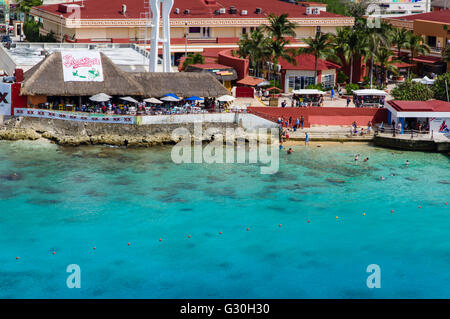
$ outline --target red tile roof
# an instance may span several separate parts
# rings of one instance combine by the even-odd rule
[[[206,0],[176,0],[171,13],[171,18],[175,19],[198,18],[258,18],[265,17],[271,13],[277,14],[288,13],[291,18],[334,18],[343,16],[327,12],[321,12],[320,15],[306,15],[306,7],[301,5],[296,5],[278,0],[266,0],[262,1],[248,0],[227,0],[211,1],[214,4],[206,4]],[[144,0],[84,0],[84,6],[81,10],[81,19],[136,19],[143,18],[142,12],[145,12],[144,4]],[[62,13],[58,11],[58,4],[46,5],[36,7],[39,9],[58,16],[62,15],[66,18],[74,13]],[[224,7],[228,10],[225,14],[215,15],[214,11]],[[121,14],[122,4],[127,4],[127,12],[125,16]],[[231,5],[237,8],[237,14],[230,14],[229,9]],[[262,14],[255,14],[256,8],[262,8]],[[180,14],[175,14],[175,8],[180,8]],[[241,10],[247,10],[247,15],[241,15]],[[190,10],[190,14],[183,14],[186,9]],[[74,4],[81,4],[81,1],[71,3]]]
[[[236,83],[242,85],[255,86],[265,81],[265,79],[252,77],[253,76],[247,76]]]
[[[401,20],[405,20],[409,21],[414,20],[424,20],[428,21],[446,23],[450,23],[450,9],[445,10],[435,11],[434,11],[426,13],[417,14],[404,16],[397,17],[393,17],[392,19]]]
[[[396,100],[387,102],[395,109],[400,112],[450,112],[450,102],[443,101],[439,100],[419,101],[405,101]]]
[[[296,57],[297,64],[295,65],[291,64],[284,59],[280,59],[280,64],[283,70],[305,70],[314,71],[315,65],[315,60],[314,55],[308,54],[303,54]],[[318,59],[317,64],[317,70],[322,70],[337,69],[342,67],[332,62],[330,62],[322,59]]]

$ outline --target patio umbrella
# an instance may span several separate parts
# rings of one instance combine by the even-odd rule
[[[186,98],[186,101],[203,101],[203,98],[196,96],[191,96],[193,97]]]
[[[147,98],[149,99],[145,99],[144,102],[155,104],[161,104],[164,103],[159,100],[155,98]]]
[[[235,100],[236,99],[232,96],[228,95],[224,95],[220,97],[217,100],[220,102],[230,102]]]
[[[162,96],[165,97],[172,97],[178,100],[182,99],[175,94],[171,93],[170,94],[166,94]]]
[[[127,96],[128,97],[122,97],[119,99],[126,101],[134,103],[139,103],[138,101],[131,97]]]
[[[264,81],[258,84],[257,83],[257,87],[261,87],[271,85],[269,84],[271,83],[266,80],[264,80]]]
[[[108,95],[103,93],[100,93],[95,95],[88,98],[92,101],[97,102],[104,102],[109,101],[112,97]]]
[[[166,96],[160,99],[161,101],[172,102],[177,102],[181,100],[172,96]]]

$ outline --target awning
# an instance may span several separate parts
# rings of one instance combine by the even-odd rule
[[[325,93],[325,92],[315,89],[301,89],[299,90],[293,90],[292,92],[293,94],[302,95],[324,95]]]
[[[385,96],[388,94],[384,91],[375,89],[363,89],[361,90],[353,90],[353,94],[359,96],[369,96],[373,95],[380,96]]]
[[[441,58],[429,56],[418,56],[414,58],[413,57],[413,61],[425,63],[435,64],[433,63],[441,62]]]

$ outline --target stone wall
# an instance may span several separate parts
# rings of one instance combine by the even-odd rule
[[[379,136],[375,136],[374,141],[374,145],[378,146],[395,149],[408,150],[412,151],[435,152],[437,151],[436,143],[432,140],[420,140],[404,139],[389,137]]]

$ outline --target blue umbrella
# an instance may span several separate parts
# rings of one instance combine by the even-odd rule
[[[189,101],[203,101],[203,98],[197,96],[194,96],[190,97],[184,100]]]
[[[172,93],[168,94],[165,94],[164,97],[170,96],[175,98],[179,100],[180,98],[176,95]]]

